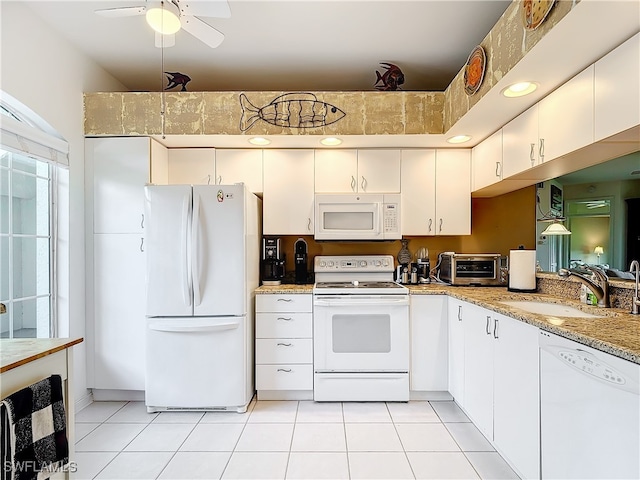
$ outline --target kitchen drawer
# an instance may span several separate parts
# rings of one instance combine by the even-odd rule
[[[312,338],[312,313],[256,313],[256,338]]]
[[[311,364],[313,360],[312,339],[256,339],[256,364],[271,364],[294,363],[307,363]]]
[[[264,365],[258,364],[256,367],[256,388],[258,391],[263,390],[313,390],[313,364],[294,364],[272,365]]]
[[[256,297],[256,312],[312,312],[312,294],[258,294]]]

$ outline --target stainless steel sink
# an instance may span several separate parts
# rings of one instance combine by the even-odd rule
[[[552,316],[567,317],[597,318],[601,318],[603,315],[594,315],[566,305],[541,301],[526,301],[503,301],[502,304],[532,313]]]

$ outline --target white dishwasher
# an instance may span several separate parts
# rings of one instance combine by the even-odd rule
[[[541,474],[542,479],[640,479],[640,365],[591,348],[547,332],[540,331],[540,358]]]

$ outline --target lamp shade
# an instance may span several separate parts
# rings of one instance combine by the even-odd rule
[[[594,253],[597,255],[601,255],[605,252],[604,251],[602,246],[596,246],[594,250]]]
[[[565,226],[560,223],[554,222],[549,225],[540,235],[570,235],[571,233]]]

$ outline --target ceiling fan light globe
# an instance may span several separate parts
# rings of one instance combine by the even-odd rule
[[[163,8],[152,8],[147,11],[146,16],[146,21],[153,30],[163,35],[169,35],[174,34],[180,30],[181,26],[180,19],[172,12]]]

